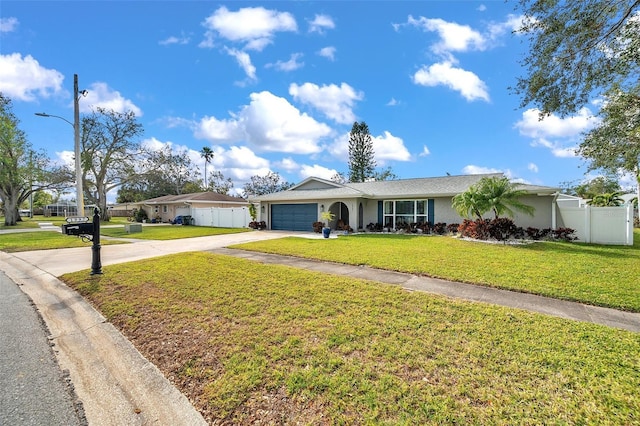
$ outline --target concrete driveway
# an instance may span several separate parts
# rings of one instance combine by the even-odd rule
[[[254,231],[248,232],[174,240],[161,241],[157,240],[139,240],[131,244],[103,245],[101,249],[101,262],[103,267],[109,265],[177,253],[193,251],[206,251],[241,243],[280,238],[293,235],[315,237],[315,234],[285,231]],[[14,253],[13,256],[29,264],[33,267],[57,277],[63,274],[91,268],[92,256],[91,243],[87,243],[87,247],[23,252]]]

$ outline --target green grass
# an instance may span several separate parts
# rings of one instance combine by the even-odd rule
[[[47,217],[40,215],[36,215],[32,218],[22,217],[22,221],[17,223],[16,226],[4,226],[4,217],[0,215],[0,230],[18,229],[39,228],[38,222],[42,222],[51,223],[56,226],[59,226],[66,223],[66,218],[61,216]],[[128,223],[127,218],[122,218],[118,217],[116,218],[111,218],[111,221],[101,223],[105,225],[110,224],[121,224]],[[93,219],[89,217],[90,221]]]
[[[356,235],[334,239],[319,239],[289,238],[248,243],[234,246],[241,249],[289,255],[419,274],[446,279],[538,294],[561,299],[578,301],[590,304],[640,312],[640,231],[636,229],[634,246],[607,246],[576,243],[545,242],[516,246],[465,241],[448,237],[436,237],[374,234]]]
[[[0,234],[0,251],[9,252],[15,252],[66,248],[81,247],[90,247],[92,242],[83,242],[79,237],[63,235],[57,232],[51,231],[39,231],[37,232],[28,232],[4,234]],[[111,241],[101,240],[101,245],[121,244],[125,242],[117,241]]]
[[[66,275],[61,278],[82,293],[132,340],[138,349],[179,386],[211,423],[250,424],[258,420],[271,424],[489,424],[496,425],[531,424],[640,425],[640,336],[634,333],[495,306],[465,302],[419,292],[405,292],[400,287],[274,265],[267,266],[242,259],[204,253],[193,253],[110,266],[103,275],[90,277],[86,271]],[[367,243],[371,250],[380,251],[378,244],[417,244],[406,238],[347,238],[343,240],[313,241],[328,253]],[[424,238],[419,242],[435,249],[448,238]],[[472,248],[467,260],[486,250],[504,249],[464,244]],[[579,246],[561,247],[564,255],[572,255]],[[533,255],[542,249],[538,247],[518,252]],[[295,246],[299,241],[286,241],[284,246]],[[394,255],[395,265],[402,257]]]
[[[252,231],[247,228],[222,228],[195,226],[173,226],[169,225],[163,226],[147,226],[143,225],[142,232],[130,234],[126,233],[124,226],[117,228],[101,228],[101,235],[119,238],[129,238],[155,240],[169,240],[176,239],[219,235],[246,232]]]

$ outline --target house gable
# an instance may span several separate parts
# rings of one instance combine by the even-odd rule
[[[313,177],[309,177],[298,184],[288,189],[289,191],[312,190],[324,190],[328,189],[341,188],[345,185],[319,178]]]

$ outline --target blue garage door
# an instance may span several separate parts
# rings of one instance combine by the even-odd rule
[[[271,206],[271,229],[276,230],[309,231],[313,231],[312,224],[318,220],[318,208],[316,203],[311,204],[276,204]]]

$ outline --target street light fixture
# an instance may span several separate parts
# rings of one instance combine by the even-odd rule
[[[81,162],[80,154],[80,131],[79,108],[79,100],[80,96],[87,97],[88,91],[86,90],[78,91],[78,75],[74,74],[74,123],[60,116],[44,113],[35,113],[35,115],[43,117],[51,117],[58,118],[70,124],[74,129],[74,149],[75,161],[76,183],[76,192],[77,214],[79,216],[84,216],[84,199]]]

